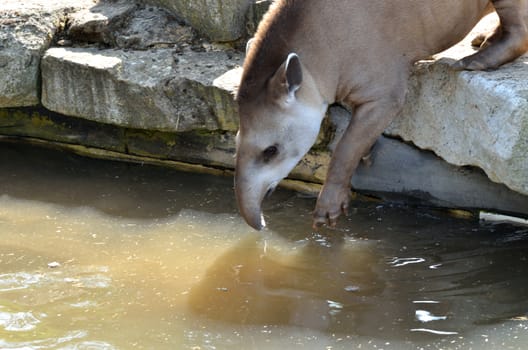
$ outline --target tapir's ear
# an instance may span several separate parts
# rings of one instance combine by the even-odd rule
[[[295,97],[295,93],[301,86],[303,78],[302,68],[300,60],[297,54],[291,52],[284,63],[279,68],[271,79],[269,87],[274,97],[282,98],[286,97],[285,102],[291,102]]]
[[[288,57],[285,63],[286,77],[286,82],[288,89],[288,93],[294,93],[300,88],[303,78],[302,68],[299,57],[295,53],[291,53]]]

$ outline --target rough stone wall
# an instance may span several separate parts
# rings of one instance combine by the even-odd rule
[[[78,0],[74,1],[36,0],[25,2],[6,0],[0,11],[0,135],[21,136],[84,147],[92,153],[118,155],[184,162],[224,169],[233,169],[234,137],[237,129],[238,117],[233,95],[238,83],[243,56],[241,40],[254,30],[269,1],[246,2],[237,0],[189,1],[164,0],[144,2]],[[383,140],[374,150],[372,167],[362,166],[352,181],[356,189],[371,192],[405,193],[432,203],[451,206],[492,208],[528,213],[528,98],[526,84],[528,72],[528,58],[524,57],[493,72],[454,72],[444,63],[445,57],[456,58],[472,52],[466,41],[456,50],[440,54],[444,59],[419,63],[414,69],[404,113],[386,132],[432,151],[454,164],[478,166],[494,181],[505,184],[516,193],[500,185],[491,184],[479,170],[454,167],[427,153],[395,140]],[[292,173],[292,178],[318,183],[323,183],[332,148],[351,115],[342,109],[333,108],[325,122],[318,142]],[[492,25],[497,18],[490,17],[486,26]],[[207,14],[198,19],[196,13]]]

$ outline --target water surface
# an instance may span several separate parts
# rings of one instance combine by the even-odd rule
[[[268,231],[256,234],[237,216],[230,178],[180,173],[167,168],[89,159],[64,152],[10,143],[0,143],[0,349],[471,349],[524,349],[528,343],[528,228],[483,224],[474,220],[458,219],[439,211],[369,202],[354,202],[350,217],[340,222],[339,229],[314,232],[309,223],[314,200],[280,189],[266,204]]]

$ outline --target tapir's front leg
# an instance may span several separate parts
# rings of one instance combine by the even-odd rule
[[[368,151],[390,123],[400,112],[403,105],[405,94],[405,86],[400,85],[399,91],[393,93],[391,98],[387,97],[357,106],[353,117],[347,129],[338,144],[332,157],[325,183],[319,195],[313,217],[313,228],[323,224],[335,226],[338,217],[343,213],[347,213],[350,197],[350,184],[352,176],[361,159]]]

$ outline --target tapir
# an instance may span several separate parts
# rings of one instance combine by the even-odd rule
[[[319,194],[313,216],[313,226],[327,225],[334,226],[338,217],[347,212],[350,196],[351,178],[362,157],[367,154],[377,139],[395,117],[399,115],[403,106],[411,67],[417,61],[449,48],[465,37],[484,15],[497,11],[500,21],[497,28],[481,37],[479,51],[452,64],[455,70],[491,70],[515,59],[528,50],[528,0],[331,0],[277,0],[271,7],[261,22],[248,49],[236,98],[240,117],[240,124],[236,142],[235,192],[240,212],[248,224],[259,231],[265,226],[260,204],[290,172],[316,141],[322,121],[329,105],[339,103],[353,111],[353,116],[332,155],[324,184]]]

